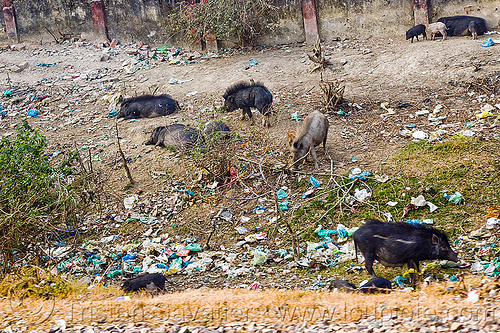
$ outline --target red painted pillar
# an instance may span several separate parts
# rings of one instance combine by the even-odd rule
[[[102,35],[104,38],[108,39],[107,26],[105,11],[104,2],[103,0],[91,0],[90,4],[91,8],[92,15],[94,27],[98,33]]]
[[[12,4],[13,0],[4,0],[2,1],[3,7],[3,12],[7,34],[9,39],[15,41],[15,42],[19,42],[19,37],[17,31],[15,12],[14,8]]]
[[[304,24],[305,35],[307,44],[315,44],[319,36],[318,20],[317,5],[316,0],[301,0],[302,9]]]
[[[429,0],[413,0],[414,13],[415,25],[422,24],[427,25],[425,24],[429,24]]]

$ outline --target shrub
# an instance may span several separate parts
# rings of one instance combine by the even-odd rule
[[[78,170],[70,165],[79,156],[75,153],[70,153],[70,157],[57,165],[52,165],[44,150],[47,145],[47,139],[37,131],[32,129],[25,120],[16,130],[15,137],[12,141],[4,136],[0,142],[0,246],[1,252],[0,263],[1,269],[4,273],[28,261],[36,263],[45,261],[51,257],[47,249],[55,244],[56,239],[70,235],[74,238],[78,233],[78,213],[81,208],[81,200],[80,193],[87,193],[80,187],[69,187],[74,176],[68,177]]]
[[[203,2],[195,5],[189,5],[182,3],[177,6],[167,20],[167,30],[175,34],[181,32],[182,34],[181,38],[191,43],[198,40],[203,40],[208,36],[212,36],[219,40],[236,40],[242,45],[251,44],[256,36],[258,36],[267,25],[267,19],[272,18],[276,11],[275,7],[270,4],[271,1],[261,0],[207,0]]]

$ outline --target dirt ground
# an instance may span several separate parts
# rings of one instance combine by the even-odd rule
[[[9,135],[25,116],[33,96],[49,93],[51,97],[37,105],[40,115],[27,121],[49,138],[49,152],[66,152],[78,147],[88,164],[91,157],[94,170],[104,169],[109,194],[120,203],[124,197],[135,193],[161,195],[179,184],[187,189],[194,187],[200,168],[190,158],[175,152],[143,145],[153,128],[178,122],[196,127],[208,121],[222,120],[245,141],[255,143],[253,147],[259,158],[267,155],[271,164],[287,163],[289,156],[286,132],[297,125],[290,115],[297,112],[301,119],[314,110],[326,111],[322,104],[319,71],[311,73],[313,65],[307,56],[312,47],[304,45],[282,45],[259,47],[249,50],[226,50],[219,55],[202,55],[182,50],[187,57],[178,63],[148,57],[150,49],[133,45],[120,46],[115,49],[105,49],[92,43],[75,44],[33,43],[25,42],[23,46],[0,52],[0,76],[4,89],[12,88],[13,96],[1,99],[2,106],[9,111],[0,123],[0,134]],[[389,36],[385,38],[356,38],[322,42],[328,64],[323,74],[324,79],[339,80],[345,85],[344,102],[337,109],[327,112],[330,123],[327,145],[332,160],[319,149],[320,170],[314,171],[311,162],[303,167],[305,174],[330,173],[332,161],[337,174],[344,174],[355,166],[372,173],[378,171],[395,151],[411,139],[407,125],[416,125],[411,129],[428,132],[443,129],[443,138],[467,129],[466,122],[472,122],[482,129],[478,135],[487,137],[497,135],[496,120],[480,120],[475,117],[485,103],[500,104],[499,96],[493,92],[481,93],[468,88],[479,79],[491,77],[500,71],[500,58],[497,45],[487,48],[479,46],[486,36],[474,41],[466,37],[452,37],[447,40],[408,42],[401,36]],[[254,112],[255,124],[239,119],[240,112],[219,113],[224,90],[233,83],[251,79],[265,84],[273,94],[278,117],[269,129],[262,127],[260,113]],[[172,116],[124,121],[109,117],[109,103],[102,98],[120,92],[129,97],[150,93],[168,93],[180,102],[182,110]],[[209,237],[204,218],[216,216],[222,206],[207,200],[184,212],[184,219],[199,219],[199,230],[203,237]],[[117,152],[115,127],[116,123],[135,184],[130,188]],[[432,112],[436,105],[443,105],[438,122],[429,122],[427,116],[417,117],[414,113],[425,108]],[[228,155],[246,157],[249,153],[239,145],[227,147]],[[254,203],[240,206],[239,216],[251,213]],[[383,115],[388,112],[379,105],[384,102],[395,111],[394,115]],[[109,215],[121,209],[112,205],[101,216]],[[12,71],[12,65],[22,67],[25,62],[29,65],[21,72]],[[171,77],[185,82],[170,85]],[[408,107],[399,108],[397,103],[411,103]],[[56,62],[53,66],[38,66]],[[168,181],[161,175],[171,175]]]

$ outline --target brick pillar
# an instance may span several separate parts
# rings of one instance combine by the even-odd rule
[[[16,43],[19,42],[19,37],[18,35],[16,21],[15,12],[14,8],[12,4],[13,0],[4,0],[2,1],[3,7],[3,12],[7,34],[9,39],[16,42]]]
[[[429,0],[413,0],[414,16],[415,21],[415,25],[422,24],[429,24]]]
[[[316,0],[301,0],[303,18],[306,41],[307,44],[315,44],[319,36],[318,20],[317,5]]]
[[[91,8],[92,15],[94,27],[97,32],[103,37],[107,39],[108,39],[107,25],[105,11],[104,1],[102,0],[91,0],[90,4]]]

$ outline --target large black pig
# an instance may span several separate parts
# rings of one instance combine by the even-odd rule
[[[441,22],[445,24],[447,28],[447,36],[465,36],[472,33],[469,30],[469,24],[474,21],[474,27],[476,35],[482,35],[489,30],[487,30],[485,19],[471,16],[462,15],[457,16],[443,17],[438,19],[438,22]]]
[[[353,235],[356,251],[359,249],[365,258],[365,267],[372,277],[377,277],[373,269],[373,263],[376,259],[385,266],[396,267],[400,267],[407,263],[409,269],[414,268],[418,273],[419,267],[419,262],[423,260],[442,259],[458,262],[457,254],[451,249],[448,238],[444,232],[434,228],[422,225],[415,225],[407,223],[387,223],[372,219],[368,219],[366,224],[359,228]],[[412,273],[412,282],[415,283],[414,275]]]
[[[166,277],[161,274],[157,273],[153,273],[151,274],[147,274],[141,275],[137,277],[126,280],[122,285],[122,289],[127,292],[138,291],[142,289],[151,290],[158,289],[164,292],[165,288]]]
[[[156,96],[150,95],[144,95],[127,99],[122,102],[120,110],[116,118],[124,118],[124,120],[142,118],[150,118],[168,115],[180,110],[179,104],[170,96],[165,94]]]
[[[253,123],[251,108],[257,108],[263,116],[263,124],[268,127],[270,126],[269,119],[271,112],[271,107],[273,98],[272,95],[266,87],[259,83],[253,83],[239,82],[228,88],[223,96],[224,100],[223,110],[230,112],[240,108],[242,109],[242,114],[241,119],[243,120],[246,113]]]
[[[145,145],[153,145],[163,147],[170,147],[182,150],[186,148],[191,147],[197,142],[199,138],[199,134],[195,129],[182,124],[173,124],[166,126],[161,126],[154,129],[149,139],[145,143]]]

